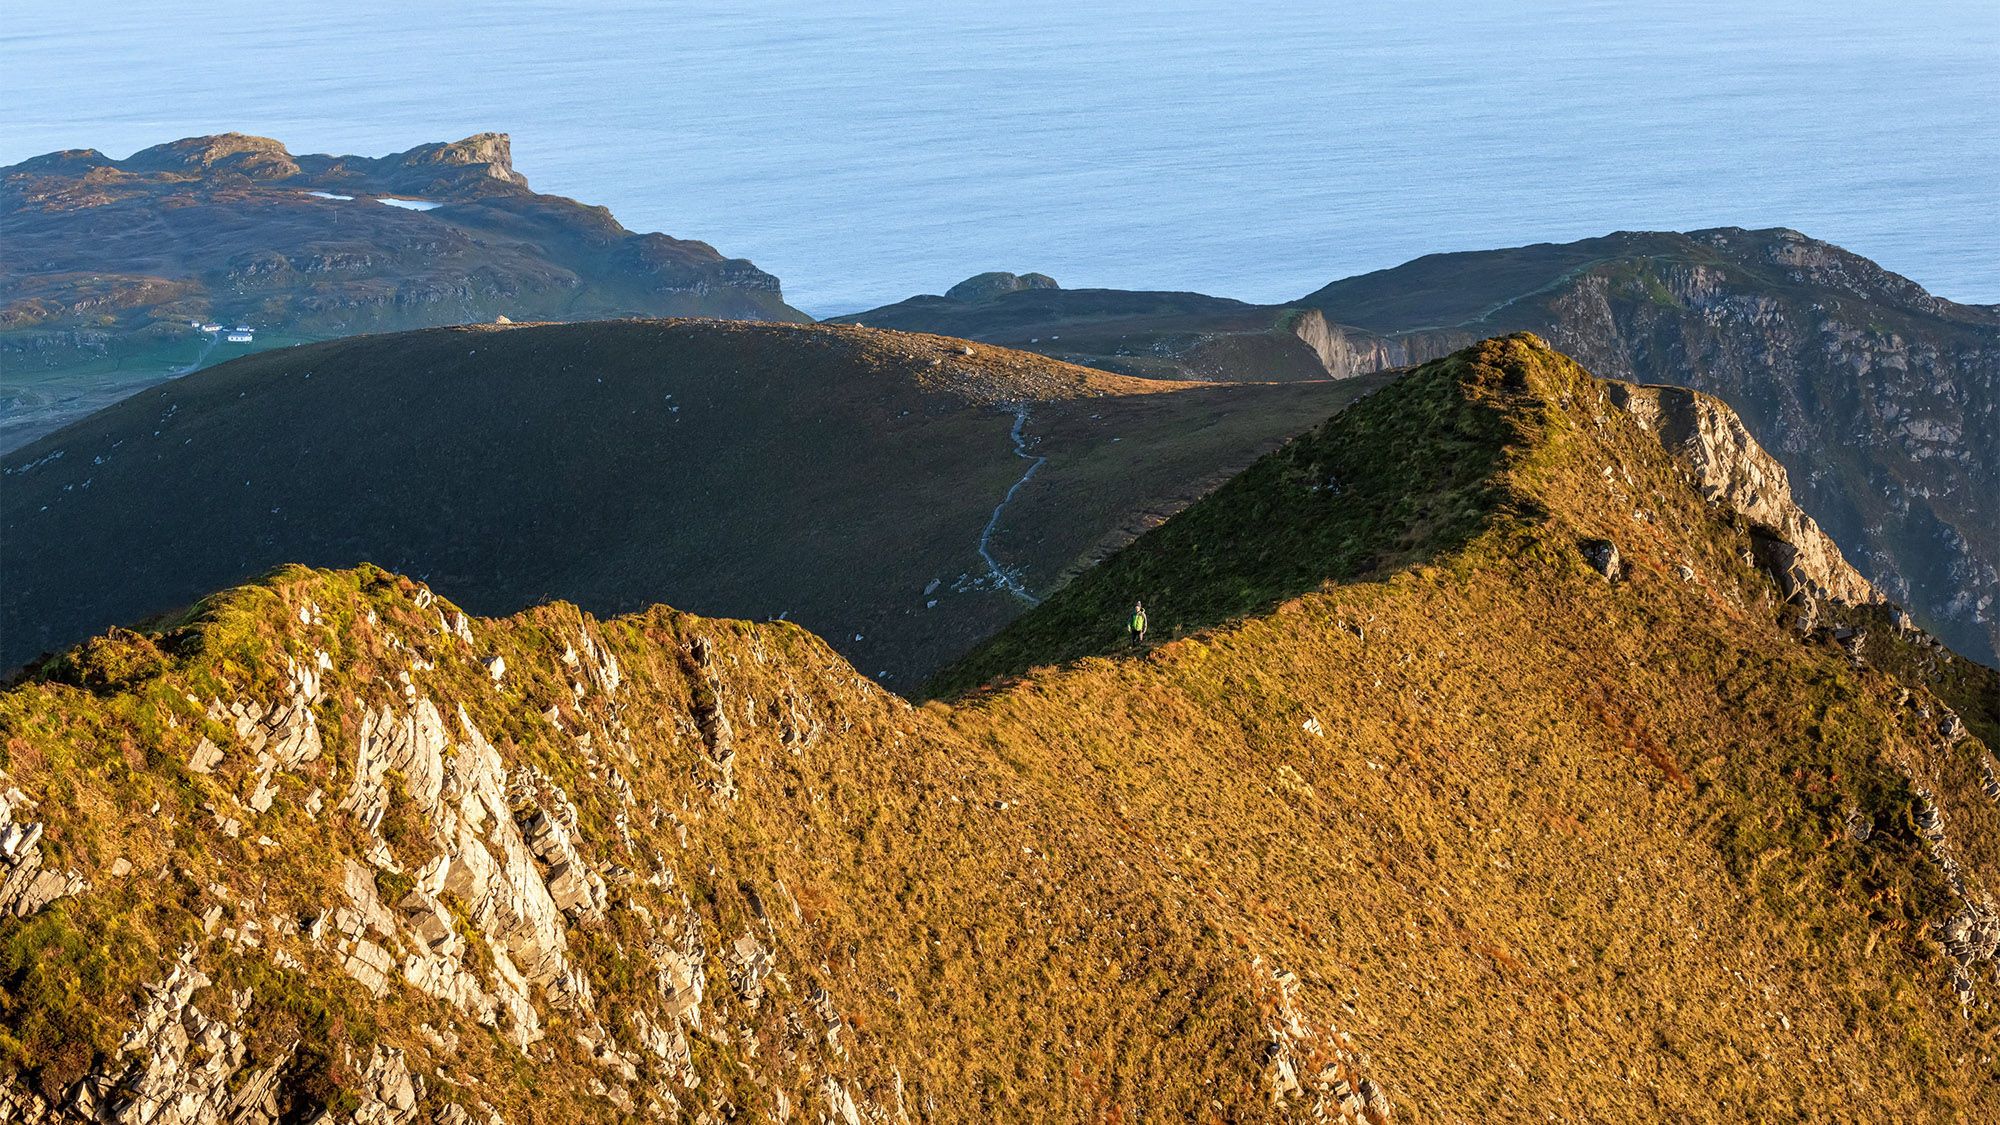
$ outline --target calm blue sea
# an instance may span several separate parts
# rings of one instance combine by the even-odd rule
[[[1330,280],[1432,252],[1584,237],[1618,229],[1788,225],[1863,253],[1957,301],[2000,302],[2000,0],[1733,0],[1729,2],[1210,2],[1202,0],[681,3],[590,0],[382,4],[21,0],[0,25],[0,165],[57,148],[94,147],[116,156],[184,135],[235,130],[280,138],[295,151],[379,154],[486,130],[511,132],[518,166],[538,189],[608,205],[628,227],[703,239],[780,275],[793,304],[821,316],[933,291],[985,269],[1049,272],[1066,285],[1190,289],[1260,301],[1295,298]]]

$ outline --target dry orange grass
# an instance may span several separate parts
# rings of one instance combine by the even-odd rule
[[[351,1098],[348,1051],[393,1043],[419,1067],[479,1078],[435,1092],[518,1124],[616,1116],[565,1012],[542,1011],[550,1036],[527,1056],[438,1002],[400,988],[378,1003],[332,967],[326,950],[275,933],[258,949],[235,948],[199,923],[218,904],[229,919],[310,913],[337,896],[339,865],[372,844],[350,816],[302,814],[306,790],[345,776],[362,708],[400,699],[400,680],[469,716],[514,767],[533,765],[572,799],[592,858],[672,876],[620,891],[607,919],[570,928],[606,1029],[634,1047],[633,1014],[657,1002],[640,950],[658,921],[692,911],[710,937],[705,1030],[692,1036],[702,1087],[684,1101],[772,1119],[779,1094],[816,1112],[827,1074],[893,1119],[898,1085],[911,1121],[1272,1121],[1310,1118],[1314,1092],[1273,1100],[1276,1056],[1313,1081],[1380,1084],[1399,1119],[1472,1121],[1979,1119],[1995,1115],[1994,1015],[1985,997],[1962,1014],[1930,926],[1957,906],[1913,824],[1912,773],[1937,791],[1974,888],[1994,886],[2000,815],[1979,791],[1979,740],[1943,743],[1929,680],[1851,663],[1835,645],[1784,630],[1769,578],[1738,560],[1745,530],[1715,516],[1643,434],[1591,409],[1587,379],[1527,341],[1491,354],[1500,379],[1470,384],[1524,439],[1504,460],[1507,502],[1451,547],[1353,582],[1322,584],[1144,651],[1032,669],[1011,686],[917,709],[874,687],[804,630],[653,611],[600,622],[559,603],[473,626],[471,646],[439,633],[415,586],[379,571],[285,571],[203,607],[185,628],[109,642],[0,697],[0,766],[43,801],[51,863],[83,869],[97,888],[31,918],[0,921],[0,1064],[19,1083],[57,1091],[112,1050],[144,984],[192,941],[217,982],[257,994],[246,1020],[266,1045],[307,1037],[287,1094],[301,1111]],[[241,753],[211,776],[185,770],[209,698],[271,698],[292,657],[325,648],[334,666],[320,719],[330,749],[236,839],[217,832],[203,805],[234,806],[249,780]],[[746,931],[770,943],[784,976],[755,1013],[730,995],[718,947]],[[713,800],[696,712],[718,700],[736,729],[738,800]],[[559,653],[587,630],[619,658],[626,687],[579,693]],[[839,1010],[845,1055],[789,1027],[822,987]],[[1630,581],[1607,585],[1577,555],[1583,538],[1614,537],[1635,561]],[[1629,469],[1653,517],[1635,530],[1630,496],[1603,496],[1605,456]],[[609,764],[658,815],[622,816]],[[395,856],[407,869],[430,844],[406,823]],[[1874,821],[1865,844],[1835,830],[1853,808]],[[809,744],[783,737],[793,711],[820,723]],[[461,1036],[449,1053],[420,1033],[425,1023]],[[148,859],[132,877],[108,874],[119,855]],[[496,655],[510,670],[496,686],[482,663]],[[639,1101],[662,1073],[646,1055]]]

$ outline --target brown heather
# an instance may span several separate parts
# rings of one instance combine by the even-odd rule
[[[820,1119],[912,1121],[1301,1121],[1325,1118],[1484,1121],[1982,1120],[2000,1111],[1992,960],[1955,962],[1936,928],[1964,906],[1925,827],[1932,794],[1966,898],[1980,903],[2000,875],[2000,810],[1981,790],[1996,711],[1994,675],[1895,631],[1882,609],[1843,611],[1870,638],[1859,663],[1821,630],[1802,634],[1767,573],[1744,561],[1751,529],[1705,502],[1652,436],[1605,403],[1600,384],[1531,337],[1508,337],[1427,366],[1285,449],[1091,572],[949,672],[990,686],[911,709],[795,626],[698,619],[663,608],[600,622],[560,603],[455,630],[453,607],[385,571],[284,569],[142,633],[116,632],[56,660],[0,697],[0,762],[45,827],[43,867],[82,872],[90,888],[0,924],[0,1058],[10,1104],[55,1103],[122,1067],[120,1037],[184,948],[213,982],[191,1004],[242,1030],[249,1074],[279,1064],[277,1120],[403,1120],[356,1076],[390,1045],[425,1084],[411,1114],[442,1121],[457,1104],[481,1121]],[[396,978],[378,999],[339,969],[335,946],[270,924],[344,904],[343,865],[371,854],[385,903],[447,842],[396,778],[377,826],[334,808],[352,781],[364,713],[429,698],[575,804],[574,842],[611,886],[601,918],[565,918],[567,953],[595,997],[584,1012],[532,996],[545,1037],[526,1049]],[[209,704],[283,699],[294,668],[328,654],[315,713],[326,753],[278,775],[269,812],[249,810],[254,756]],[[694,1088],[640,1043],[642,1025],[667,1021],[651,946],[690,913],[707,936],[701,1024],[686,1029]],[[1165,587],[1152,648],[1131,654],[1098,608]],[[776,965],[755,1008],[728,980],[730,943],[749,934]],[[1609,584],[1578,553],[1585,539],[1616,541],[1630,569]],[[598,644],[617,659],[615,688],[563,656]],[[188,768],[203,737],[227,751],[212,774]],[[1183,541],[1189,526],[1224,538],[1198,558]],[[495,970],[475,939],[465,964],[484,979]],[[717,714],[735,757],[718,771]],[[839,1012],[836,1044],[812,996]],[[463,930],[471,905],[443,895]],[[1973,731],[1950,737],[1947,704]]]

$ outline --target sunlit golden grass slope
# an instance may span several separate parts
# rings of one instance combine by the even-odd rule
[[[74,651],[0,697],[6,783],[34,801],[44,870],[76,873],[90,885],[0,926],[0,1063],[26,1116],[131,1073],[119,1045],[154,983],[184,956],[215,983],[191,1002],[242,1033],[244,1076],[277,1067],[279,1121],[369,1116],[382,1098],[361,1076],[391,1046],[428,1082],[410,1113],[508,1121],[785,1119],[894,1121],[1978,1121],[1996,1111],[1992,959],[1948,952],[1941,922],[1990,916],[2000,815],[1987,793],[1993,676],[1895,631],[1885,609],[1843,611],[1870,636],[1860,664],[1823,631],[1801,634],[1736,517],[1705,502],[1655,438],[1606,401],[1605,387],[1530,336],[1485,343],[1384,390],[1086,574],[1016,625],[1012,677],[958,700],[908,707],[796,626],[705,620],[662,608],[601,622],[560,603],[460,627],[451,604],[385,571],[283,570],[145,634],[119,633]],[[342,946],[282,924],[346,902],[350,860],[394,903],[433,859],[467,846],[404,772],[346,813],[371,715],[411,716],[429,700],[451,719],[447,757],[489,743],[518,788],[521,824],[550,808],[605,889],[601,908],[562,915],[562,955],[589,987],[528,990],[539,1039],[513,1013],[492,1026],[397,979],[377,997],[341,968]],[[229,705],[297,701],[304,693],[325,753],[264,775]],[[1125,652],[1115,627],[1079,634],[1104,581],[1138,573],[1164,585],[1154,646]],[[491,903],[443,891],[474,978],[497,989]],[[671,953],[704,967],[698,1023],[674,1017],[660,967]],[[1357,433],[1399,452],[1374,476],[1329,460]],[[1608,537],[1630,563],[1617,583],[1590,568],[1578,544]],[[774,973],[746,989],[739,937],[769,951]],[[1227,535],[1231,554],[1196,557],[1181,520]],[[655,1050],[645,1029],[669,1026],[688,1044],[685,1060]],[[226,751],[211,773],[190,770],[203,737]],[[366,940],[417,952],[400,920]],[[564,874],[539,859],[523,874],[557,883]]]

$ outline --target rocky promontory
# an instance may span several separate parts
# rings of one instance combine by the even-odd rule
[[[0,263],[0,361],[10,370],[9,419],[0,429],[0,448],[9,448],[160,378],[254,350],[338,336],[493,320],[536,321],[672,315],[791,321],[811,319],[784,304],[778,279],[703,242],[627,230],[604,208],[534,191],[512,166],[508,135],[488,133],[377,158],[292,154],[277,140],[231,133],[160,144],[119,161],[91,149],[49,153],[0,170],[0,223],[8,248]]]

